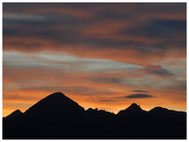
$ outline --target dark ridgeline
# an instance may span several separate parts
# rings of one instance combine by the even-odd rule
[[[3,139],[79,139],[77,138],[84,139],[186,139],[186,112],[182,112],[174,111],[159,107],[157,107],[149,111],[145,111],[141,109],[139,105],[133,104],[125,110],[121,110],[118,114],[107,112],[103,110],[91,109],[86,110],[75,102],[70,99],[61,93],[55,93],[43,99],[31,107],[25,112],[23,113],[18,110],[12,113],[8,116],[3,119]]]

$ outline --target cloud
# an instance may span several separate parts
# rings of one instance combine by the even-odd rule
[[[40,99],[39,95],[38,97],[36,96],[25,96],[17,94],[5,94],[3,95],[3,99],[4,101],[9,100],[15,100],[13,101],[17,100],[21,101],[19,100],[26,101],[35,101]]]
[[[113,4],[59,4],[61,5],[53,4],[11,4],[5,3],[3,6],[4,15],[3,16],[3,36],[4,50],[13,50],[31,53],[31,52],[48,51],[55,52],[59,51],[64,52],[68,52],[76,56],[107,59],[138,64],[146,65],[153,61],[162,60],[171,57],[185,57],[185,43],[186,41],[185,36],[186,30],[185,26],[186,24],[185,11],[186,7],[185,4]],[[138,56],[142,55],[143,55],[145,61],[138,60]],[[117,57],[113,55],[117,53]]]
[[[174,74],[167,70],[162,67],[163,66],[157,65],[150,65],[146,66],[145,70],[149,73],[150,73],[157,76],[164,77],[170,77],[174,76]]]
[[[131,28],[120,31],[124,34],[130,34],[132,35],[145,37],[152,38],[158,38],[164,40],[166,40],[164,39],[170,40],[177,37],[186,39],[185,38],[186,34],[186,20],[170,20],[158,19],[151,21],[145,25],[141,25],[133,28]]]
[[[123,83],[123,78],[115,78],[111,77],[113,78],[107,77],[109,78],[102,77],[100,78],[92,78],[91,81],[96,83],[105,84],[103,83],[112,84],[119,84]]]
[[[148,91],[142,90],[131,90],[134,92],[147,93],[148,93]]]
[[[133,99],[144,98],[152,98],[153,96],[152,95],[144,94],[132,94],[124,97],[125,98]]]

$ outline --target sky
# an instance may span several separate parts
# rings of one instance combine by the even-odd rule
[[[31,106],[43,98],[55,92],[62,92],[67,96],[78,103],[86,109],[90,107],[94,108],[103,109],[115,113],[128,107],[133,103],[137,103],[146,111],[158,106],[176,110],[186,111],[186,3],[180,3],[89,3],[4,3],[3,6],[3,116],[6,116],[18,108],[23,112]]]

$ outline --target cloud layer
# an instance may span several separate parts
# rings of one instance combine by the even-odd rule
[[[25,110],[27,106],[56,91],[61,91],[78,102],[86,108],[91,107],[96,107],[116,112],[120,109],[122,109],[134,101],[148,109],[154,106],[159,105],[170,108],[175,109],[185,110],[186,102],[186,3],[113,3],[46,3],[3,3],[3,90],[4,116],[22,105],[21,109]],[[153,97],[147,96],[149,92],[153,94]],[[133,99],[123,99],[125,96]],[[146,103],[146,99],[151,101]],[[176,104],[173,108],[172,103]],[[8,106],[12,103],[11,107]]]
[[[150,98],[154,96],[147,94],[132,94],[124,97],[127,98],[132,99],[136,99],[139,98],[137,99],[142,98]]]

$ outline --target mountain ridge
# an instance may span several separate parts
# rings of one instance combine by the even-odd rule
[[[29,112],[31,108],[43,101],[46,101],[50,99],[51,98],[55,99],[56,98],[57,100],[61,100],[61,98],[67,99],[65,100],[68,101],[68,100],[72,102],[81,107],[82,107],[83,110],[87,111],[89,109],[97,110],[99,111],[103,111],[115,114],[116,115],[117,115],[122,111],[140,111],[151,112],[159,110],[160,111],[175,111],[179,113],[179,112],[182,113],[187,113],[184,111],[179,111],[173,110],[158,106],[151,109],[147,111],[142,109],[143,108],[139,107],[141,106],[135,103],[133,103],[129,106],[123,110],[121,110],[116,113],[107,111],[108,110],[99,110],[96,108],[89,108],[86,110],[81,106],[79,104],[72,100],[61,92],[57,92],[53,93],[42,99],[33,105],[29,108],[23,113],[18,109],[14,111],[10,114],[5,117],[7,117],[13,113],[17,112],[21,112],[22,114],[27,113],[28,113],[28,110]],[[47,101],[46,103],[48,103]]]
[[[3,118],[3,138],[6,139],[29,138],[33,139],[46,138],[63,138],[61,139],[70,138],[126,138],[124,139],[133,138],[180,138],[182,139],[186,137],[186,112],[179,112],[160,107],[156,107],[148,111],[143,110],[140,106],[135,103],[132,104],[124,110],[120,110],[117,114],[113,113],[103,110],[94,109],[90,108],[86,110],[84,108],[74,101],[60,92],[55,93],[51,94],[36,103],[23,113],[21,111],[17,110],[12,113],[6,117]]]
[[[54,93],[53,93],[44,98],[37,102],[37,103],[41,101],[50,97],[54,97],[63,96],[66,98],[71,100],[70,98],[64,95],[64,93],[60,92],[56,92]],[[152,109],[157,108],[161,108],[166,109],[171,111],[184,112],[186,111],[181,111],[169,109],[159,106],[153,108],[149,110],[148,111],[154,110]],[[132,103],[131,105],[124,109],[127,109],[133,106],[137,106],[141,109],[143,110],[140,106],[141,105],[135,104],[137,103]],[[111,112],[109,113],[113,113],[116,114],[120,112],[114,113],[115,112]],[[72,100],[72,101],[79,105],[79,104]],[[103,111],[110,112],[106,110],[105,110]],[[98,109],[96,108],[91,108],[94,109]],[[17,109],[17,110],[21,111],[18,109]],[[146,111],[148,110],[144,110],[145,111]]]

